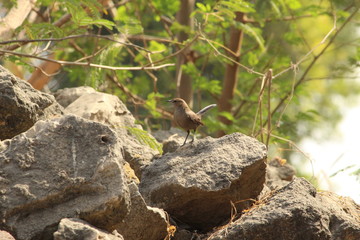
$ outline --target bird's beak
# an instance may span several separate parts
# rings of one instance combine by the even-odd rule
[[[172,100],[165,100],[168,102],[172,102],[174,100],[170,99]]]

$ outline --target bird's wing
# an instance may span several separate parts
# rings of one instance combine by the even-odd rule
[[[188,115],[188,116],[193,123],[199,125],[204,125],[201,121],[201,116],[198,115],[193,112],[189,114]]]

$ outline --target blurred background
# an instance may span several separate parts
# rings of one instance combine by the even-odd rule
[[[116,95],[126,104],[140,124],[149,132],[171,128],[171,107],[164,101],[175,96],[185,99],[195,111],[215,102],[219,107],[204,119],[205,127],[200,129],[200,135],[218,137],[238,131],[256,138],[268,146],[270,159],[278,156],[296,167],[297,175],[305,177],[321,190],[331,190],[360,202],[360,149],[358,142],[360,111],[360,77],[359,73],[360,55],[360,3],[356,0],[276,0],[262,1],[222,0],[80,0],[36,0],[2,0],[0,4],[0,63],[17,76],[29,82],[34,88],[47,92],[53,92],[64,87],[90,86],[100,91]]]

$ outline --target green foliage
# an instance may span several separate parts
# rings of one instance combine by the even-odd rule
[[[155,93],[153,92],[149,94],[148,94],[146,102],[144,106],[145,108],[149,110],[150,114],[152,114],[152,116],[156,118],[160,118],[161,116],[161,115],[156,109],[157,104],[157,100],[164,97],[165,96],[159,93]]]
[[[179,9],[180,5],[180,0],[153,0],[152,3],[154,5],[155,9],[159,11],[160,13],[170,17],[173,17]]]
[[[39,23],[37,24],[30,24],[25,26],[24,28],[26,32],[30,39],[37,39],[49,37],[53,37],[57,38],[65,36],[65,35],[61,28],[59,28],[49,23]]]
[[[248,25],[241,23],[237,23],[235,26],[244,31],[248,36],[252,38],[259,44],[260,48],[263,52],[264,49],[265,51],[264,40],[262,36],[261,37],[262,31],[260,28],[252,27]]]
[[[232,18],[234,18],[236,12],[249,13],[257,11],[252,7],[252,4],[247,1],[237,0],[220,0],[216,5],[214,9],[220,12],[221,13],[225,14]]]
[[[15,7],[17,6],[17,0],[7,0],[5,1],[1,1],[2,6],[8,9],[12,9],[10,8]]]
[[[143,31],[143,29],[141,25],[141,22],[128,13],[128,11],[126,7],[125,6],[121,6],[117,9],[117,13],[114,20],[118,21],[119,23],[118,27],[117,25],[119,31],[127,35],[128,34],[135,34],[142,33]]]
[[[190,62],[182,66],[183,72],[191,76],[194,81],[194,86],[193,84],[194,89],[205,91],[207,91],[212,94],[220,94],[221,90],[220,83],[220,81],[216,80],[210,80],[207,78],[203,76],[201,76],[201,72],[196,67],[193,63]]]
[[[126,129],[142,143],[147,145],[151,148],[158,151],[161,155],[163,153],[162,146],[162,144],[158,143],[154,137],[153,137],[147,132],[138,128],[134,128],[128,127]]]

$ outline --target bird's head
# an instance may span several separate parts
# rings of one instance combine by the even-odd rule
[[[186,102],[182,99],[180,98],[174,98],[170,100],[167,100],[167,102],[169,102],[173,103],[174,106],[187,106]]]

